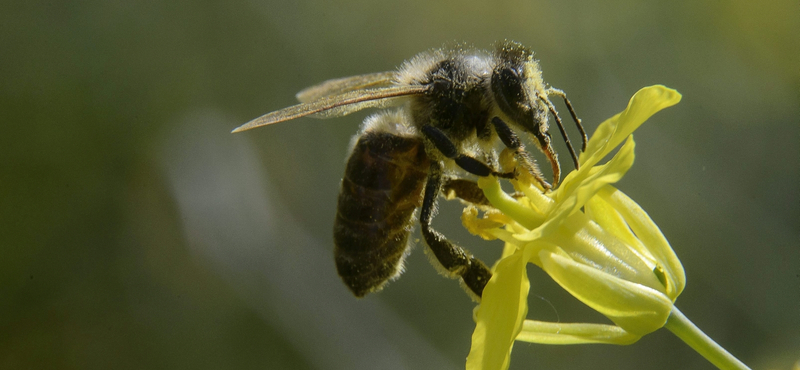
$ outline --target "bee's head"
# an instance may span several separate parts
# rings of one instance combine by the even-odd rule
[[[490,86],[493,99],[504,114],[517,125],[529,133],[540,136],[548,131],[547,104],[543,101],[548,99],[538,62],[534,60],[532,51],[518,43],[510,41],[506,41],[497,46],[495,54],[496,63],[492,72]]]

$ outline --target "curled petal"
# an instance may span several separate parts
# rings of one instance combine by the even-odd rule
[[[560,285],[572,295],[595,310],[603,314],[626,331],[635,335],[642,336],[663,327],[672,309],[672,301],[662,293],[643,285],[630,282],[588,266],[576,262],[564,254],[542,250],[539,254],[543,269]]]
[[[493,177],[483,177],[478,179],[478,185],[483,190],[484,194],[493,206],[501,211],[524,227],[531,229],[541,224],[544,218],[543,215],[539,214],[528,206],[513,198],[503,191],[497,178]]]
[[[631,99],[625,110],[600,124],[587,144],[587,148],[581,156],[580,161],[581,168],[593,166],[609,153],[651,116],[661,110],[676,104],[681,100],[681,94],[660,84],[640,89]]]
[[[622,192],[612,187],[608,187],[597,194],[614,207],[642,243],[647,246],[647,250],[655,259],[666,276],[666,287],[668,296],[674,301],[682,291],[685,286],[685,272],[679,259],[658,227],[644,210],[635,202]]]
[[[590,199],[585,206],[586,215],[606,231],[632,248],[645,260],[648,260],[653,266],[657,265],[655,259],[647,249],[647,248],[637,237],[631,230],[625,220],[616,209],[601,196],[597,196]],[[614,191],[616,189],[610,185],[606,185],[606,187],[598,192],[598,195],[607,193],[603,192],[607,189]]]
[[[577,212],[566,219],[559,230],[545,238],[553,245],[552,251],[563,250],[572,260],[614,276],[621,279],[646,286],[666,294],[666,289],[658,275],[652,272],[657,265],[653,262],[651,257],[643,255],[604,229],[581,212]]]

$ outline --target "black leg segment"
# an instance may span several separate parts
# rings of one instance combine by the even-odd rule
[[[483,290],[490,277],[491,273],[487,266],[459,246],[452,243],[443,235],[432,228],[431,221],[436,212],[437,200],[443,180],[442,175],[442,165],[437,162],[432,162],[430,168],[420,215],[421,231],[426,243],[433,254],[442,266],[450,275],[459,277],[470,291],[480,298]]]
[[[495,171],[490,167],[481,161],[470,156],[458,153],[457,147],[444,132],[430,125],[427,125],[420,128],[425,137],[446,157],[454,160],[457,165],[466,171],[472,174],[483,177],[492,175],[497,177],[506,178],[514,178],[514,173],[502,173]]]
[[[492,122],[499,137],[506,147],[510,149],[516,150],[520,148],[522,144],[517,136],[513,131],[503,120],[498,117],[493,117]]]
[[[470,173],[478,176],[483,177],[489,176],[495,172],[491,168],[482,162],[474,158],[464,155],[458,155],[454,160],[457,165],[463,169]]]

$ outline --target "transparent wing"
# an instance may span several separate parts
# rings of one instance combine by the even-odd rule
[[[234,133],[262,126],[294,119],[314,114],[324,118],[346,115],[365,108],[390,105],[397,102],[396,98],[412,95],[422,94],[427,90],[427,86],[413,85],[411,86],[394,86],[352,91],[336,95],[324,97],[318,100],[308,103],[303,103],[272,112],[255,119],[233,130]]]
[[[396,97],[390,97],[350,104],[339,106],[316,113],[310,115],[311,118],[319,118],[323,119],[344,116],[368,108],[376,108],[380,109],[395,106],[401,104],[403,96]]]
[[[304,89],[296,94],[296,98],[303,103],[307,103],[315,101],[326,96],[337,95],[351,91],[382,87],[392,85],[397,72],[382,72],[329,80],[317,85]]]

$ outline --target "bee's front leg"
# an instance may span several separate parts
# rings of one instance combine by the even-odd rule
[[[502,173],[498,172],[479,160],[467,155],[458,152],[456,145],[447,136],[442,130],[430,125],[425,125],[420,129],[426,139],[434,145],[439,152],[447,158],[453,159],[458,166],[470,173],[481,177],[492,176],[507,178],[514,178],[514,172]]]

